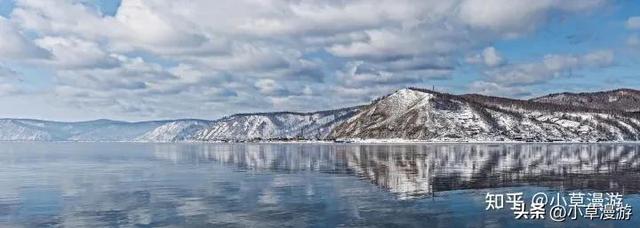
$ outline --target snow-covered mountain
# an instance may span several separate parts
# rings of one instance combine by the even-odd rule
[[[598,109],[611,109],[632,112],[640,112],[640,91],[631,89],[617,89],[617,90],[597,92],[587,93],[562,93],[552,94],[537,98],[531,99],[531,101],[556,104],[561,105],[568,105],[582,107],[588,107]]]
[[[364,108],[354,116],[335,128],[329,136],[331,138],[394,139],[405,139],[443,141],[464,141],[507,140],[538,141],[591,141],[634,140],[640,139],[640,120],[636,113],[613,110],[602,110],[562,105],[551,104],[478,95],[453,95],[415,88],[400,90],[390,95],[380,98]]]
[[[105,120],[100,120],[84,122],[61,122],[21,119],[0,119],[0,141],[127,141],[150,142],[201,141],[243,141],[267,139],[273,140],[298,139],[325,139],[334,127],[353,115],[359,107],[353,107],[344,109],[307,113],[282,112],[270,113],[240,114],[213,121],[201,120],[172,120],[162,121],[128,122]]]
[[[197,134],[201,131],[208,127],[211,121],[199,120],[177,120],[175,121],[169,121],[135,138],[134,142],[135,141],[160,142],[188,141],[193,140],[193,136]]]
[[[204,141],[271,139],[325,139],[333,128],[357,112],[359,107],[309,113],[300,113],[286,112],[272,113],[240,114],[231,116],[215,121],[207,128],[198,132],[193,139]]]
[[[81,122],[60,122],[36,120],[24,119],[0,119],[0,140],[7,141],[172,141],[185,140],[191,135],[194,128],[207,126],[210,121],[194,120],[158,121],[134,122],[126,122],[107,120],[100,120]]]
[[[361,139],[382,140],[473,141],[640,141],[640,112],[634,102],[639,93],[627,89],[577,96],[581,99],[569,99],[564,95],[553,95],[531,100],[520,100],[471,94],[465,95],[454,95],[415,88],[407,88],[377,99],[368,105],[334,110],[306,113],[284,112],[239,114],[212,121],[191,119],[137,122],[102,120],[72,123],[22,119],[0,119],[0,140],[11,141],[130,141],[157,142],[190,141],[239,141],[309,139],[314,140],[331,140],[338,139],[357,140]]]

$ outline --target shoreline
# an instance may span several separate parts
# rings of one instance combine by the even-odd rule
[[[345,142],[339,141],[320,140],[306,141],[305,140],[299,141],[234,141],[230,142],[224,141],[145,141],[67,141],[63,140],[59,141],[29,140],[0,140],[0,143],[120,143],[143,144],[323,144],[346,145],[418,145],[423,144],[427,145],[448,144],[640,144],[640,141],[611,141],[591,142],[569,141],[539,142],[513,141],[439,141],[417,140],[397,140],[357,140]]]

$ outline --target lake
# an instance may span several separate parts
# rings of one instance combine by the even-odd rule
[[[219,144],[81,143],[1,142],[0,147],[0,227],[290,227],[541,227],[640,227],[640,219],[633,214],[630,220],[620,221],[580,218],[558,222],[548,219],[516,219],[506,202],[503,209],[487,210],[487,195],[522,192],[524,202],[529,203],[535,193],[545,193],[549,198],[575,192],[619,192],[633,209],[640,209],[640,144],[420,144],[398,145],[314,144]]]

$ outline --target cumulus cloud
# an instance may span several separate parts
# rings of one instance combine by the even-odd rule
[[[48,53],[35,45],[30,41],[26,38],[23,35],[11,22],[4,18],[0,16],[0,58],[8,59],[11,58],[37,58],[46,56]]]
[[[531,94],[528,87],[547,83],[557,78],[570,77],[581,70],[595,69],[612,66],[614,63],[614,53],[610,50],[600,50],[578,55],[567,55],[553,54],[545,55],[543,59],[537,61],[504,65],[499,67],[487,69],[484,73],[484,79],[479,81],[473,82],[468,86],[468,90],[472,92],[495,95],[522,97]]]
[[[214,117],[234,112],[285,109],[287,103],[294,109],[305,111],[357,104],[401,87],[431,85],[434,81],[451,79],[463,59],[474,52],[475,63],[484,65],[487,70],[485,83],[476,83],[475,88],[490,88],[494,84],[501,86],[538,83],[575,69],[606,66],[613,56],[602,53],[579,56],[547,56],[543,61],[526,64],[509,64],[498,50],[491,45],[499,40],[527,35],[544,26],[552,14],[570,15],[595,9],[603,5],[605,1],[587,0],[517,2],[501,0],[414,1],[410,0],[296,1],[266,0],[182,0],[162,1],[124,0],[113,14],[106,14],[86,2],[75,0],[46,1],[34,0],[17,0],[8,18],[0,18],[0,59],[15,58],[23,64],[51,71],[53,96],[76,108],[106,110],[117,116],[168,117]],[[504,93],[523,94],[506,89]]]
[[[429,79],[445,79],[450,76],[451,70],[447,68],[437,68],[425,70],[420,70],[416,72],[405,72],[401,74],[383,70],[374,65],[368,64],[362,61],[350,62],[344,70],[337,73],[340,85],[355,88],[380,85],[391,85],[393,86],[417,84]]]
[[[4,66],[0,65],[0,95],[4,96],[11,95],[19,94],[23,92],[23,89],[18,85],[20,82],[20,78],[17,72],[14,71]]]
[[[312,96],[317,95],[323,95],[321,94],[314,94],[314,90],[319,90],[317,89],[325,90],[327,89],[324,85],[320,84],[310,84],[307,82],[299,81],[295,81],[283,84],[281,80],[276,80],[269,78],[262,78],[264,79],[259,79],[254,83],[252,88],[247,89],[253,90],[257,90],[261,96],[265,96],[269,101],[273,101],[277,100],[282,101],[287,99],[285,98],[294,99],[298,99],[304,96],[304,99],[308,99]],[[312,97],[314,98],[318,98],[319,101],[323,99],[319,97]]]
[[[544,83],[558,77],[571,76],[574,71],[589,68],[593,68],[604,67],[612,65],[614,61],[614,55],[612,51],[607,50],[597,51],[581,55],[546,55],[541,61],[528,63],[515,64],[489,70],[485,72],[490,81],[496,82],[505,85],[528,85]]]
[[[640,38],[638,34],[631,34],[627,39],[627,44],[630,46],[635,47],[639,47],[640,45]]]
[[[627,29],[632,30],[640,30],[640,16],[636,16],[628,18],[625,24]],[[627,45],[634,48],[636,47],[640,47],[640,39],[637,33],[634,33],[628,36],[626,41]]]
[[[582,0],[556,1],[550,0],[528,1],[490,0],[468,0],[461,3],[459,16],[461,20],[470,26],[477,29],[486,29],[497,33],[506,37],[516,37],[532,31],[548,20],[548,14],[554,11],[562,11],[571,13],[594,9],[606,2],[599,0]]]
[[[51,53],[51,58],[45,62],[55,65],[53,67],[68,68],[94,67],[98,68],[107,67],[112,67],[117,64],[117,60],[104,51],[97,43],[73,37],[52,37],[48,36],[35,40],[35,43],[41,48],[47,50]]]
[[[531,92],[527,88],[504,85],[495,82],[479,81],[475,81],[470,84],[468,90],[473,93],[477,93],[487,95],[501,96],[512,97],[522,97],[531,95]]]
[[[500,65],[503,61],[502,57],[500,55],[496,50],[494,47],[489,47],[485,49],[484,49],[482,54],[483,56],[484,62],[487,66],[494,67]]]
[[[630,17],[626,22],[626,27],[631,30],[636,30],[640,29],[640,16],[633,16],[635,17]]]
[[[138,49],[164,54],[191,54],[206,51],[220,51],[221,47],[216,47],[216,44],[225,44],[218,40],[212,41],[208,40],[201,34],[197,32],[197,27],[190,22],[181,19],[170,14],[165,14],[149,2],[141,0],[123,0],[115,16],[105,16],[90,8],[70,0],[56,1],[18,0],[11,16],[12,20],[24,28],[42,34],[53,34],[59,36],[73,36],[83,38],[87,40],[105,40],[112,49],[122,51],[130,51]]]
[[[490,67],[495,67],[500,65],[503,64],[504,60],[500,53],[493,47],[488,47],[484,49],[481,53],[472,55],[467,57],[466,60],[467,63],[475,64],[482,63],[487,66]]]

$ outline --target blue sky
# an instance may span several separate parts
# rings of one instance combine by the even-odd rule
[[[475,93],[521,98],[529,98],[555,92],[570,91],[593,91],[620,88],[640,88],[640,3],[635,1],[581,0],[554,1],[468,0],[442,1],[379,0],[324,1],[178,0],[174,1],[122,0],[0,0],[0,117],[64,120],[85,120],[103,118],[134,120],[189,118],[213,119],[238,112],[291,111],[313,111],[361,104],[401,88],[410,86],[432,88],[456,94]]]

